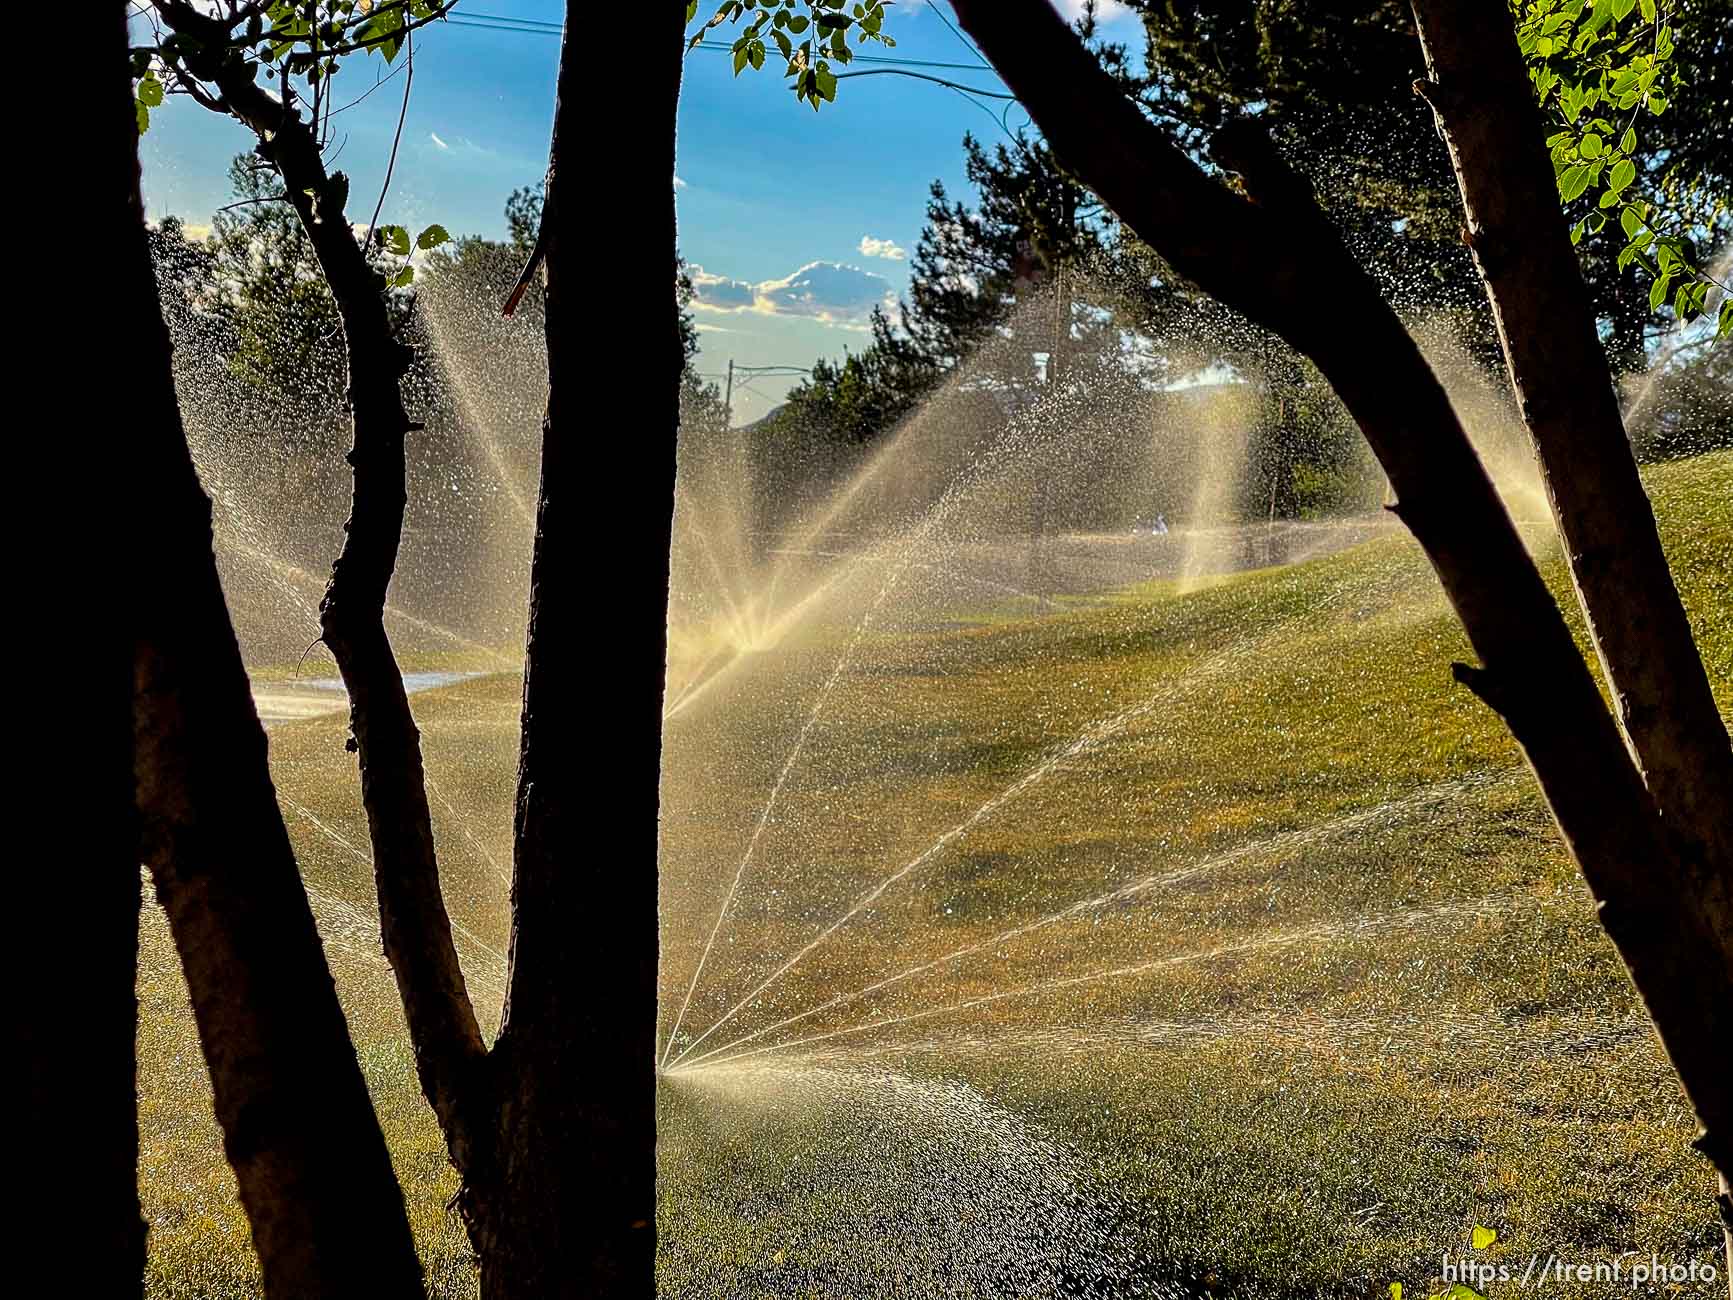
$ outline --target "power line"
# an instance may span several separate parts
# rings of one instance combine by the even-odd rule
[[[958,83],[930,73],[909,70],[919,68],[947,71],[987,72],[997,78],[998,74],[984,60],[978,64],[888,56],[857,54],[849,61],[880,66],[836,74],[838,79],[879,75],[897,75],[926,81],[954,91],[983,111],[1008,138],[1017,139],[1008,122],[1008,115],[1017,102],[1015,95]],[[563,33],[563,25],[544,20],[520,18],[467,11],[463,16],[447,16],[445,22],[474,29],[537,35],[558,36]],[[689,48],[731,54],[734,45],[720,41],[701,39]],[[985,103],[986,99],[1002,101],[1004,108],[997,113]]]
[[[951,21],[943,11],[943,6],[935,4],[930,6],[931,10],[959,41],[974,54],[977,64],[989,71],[993,71],[990,65],[973,42],[968,39]]]
[[[559,36],[563,30],[563,25],[544,20],[480,13],[470,9],[460,13],[454,13],[444,20],[447,24],[499,31],[512,31],[528,34]],[[973,63],[918,59],[899,56],[856,54],[849,62],[947,70],[996,73],[989,65],[979,62]],[[706,38],[692,48],[716,52],[732,52],[732,44]]]
[[[1015,102],[1015,95],[1004,92],[997,92],[974,87],[963,86],[945,79],[921,73],[891,68],[880,68],[836,74],[838,80],[853,77],[862,77],[878,75],[899,75],[928,81],[957,91],[966,95],[978,96]]]

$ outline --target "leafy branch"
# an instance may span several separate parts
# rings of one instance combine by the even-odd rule
[[[726,0],[689,40],[688,50],[696,47],[711,29],[741,20],[750,12],[755,13],[731,47],[734,75],[750,67],[756,71],[763,67],[772,44],[785,62],[785,74],[797,99],[817,111],[822,103],[835,101],[838,75],[832,65],[847,65],[855,56],[848,43],[851,31],[858,46],[872,40],[892,48],[897,42],[882,31],[888,0],[873,0],[848,6],[848,0]],[[689,25],[697,16],[698,0],[688,0],[686,20]]]
[[[451,237],[442,225],[436,223],[427,227],[412,241],[408,229],[400,225],[381,225],[376,227],[373,233],[374,244],[380,251],[401,258],[401,263],[385,277],[387,285],[392,288],[406,288],[414,279],[415,269],[411,261],[415,251],[431,251],[450,241]]]
[[[1665,113],[1682,77],[1671,59],[1675,51],[1672,20],[1680,0],[1511,0],[1519,45],[1540,104],[1554,129],[1547,139],[1561,200],[1568,208],[1589,207],[1570,228],[1573,245],[1612,229],[1625,240],[1616,260],[1620,272],[1635,264],[1650,276],[1649,308],[1659,312],[1668,302],[1683,325],[1704,315],[1711,289],[1723,289],[1717,335],[1733,334],[1733,293],[1695,262],[1687,235],[1660,220],[1660,208],[1645,190],[1637,158],[1640,121]]]
[[[288,88],[291,77],[304,80],[317,127],[328,81],[339,72],[342,58],[353,53],[380,54],[387,64],[393,63],[413,31],[447,16],[458,0],[284,0],[228,6],[213,13],[159,0],[154,8],[171,19],[172,29],[160,35],[155,44],[132,49],[135,101],[140,132],[148,131],[150,110],[161,105],[165,93],[183,92],[214,111],[224,111],[220,98],[202,87],[217,64],[238,58]]]

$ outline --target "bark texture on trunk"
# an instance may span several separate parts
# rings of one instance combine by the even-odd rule
[[[1706,914],[1671,888],[1670,856],[1656,811],[1567,626],[1481,467],[1438,381],[1376,286],[1329,227],[1304,180],[1285,167],[1260,129],[1244,122],[1217,134],[1214,156],[1242,179],[1244,198],[1213,181],[1165,139],[1118,90],[1045,0],[952,0],[961,22],[1033,117],[1057,156],[1177,271],[1309,356],[1332,384],[1377,454],[1398,500],[1393,509],[1421,542],[1482,664],[1456,667],[1457,676],[1500,714],[1523,749],[1669,1051],[1692,1068],[1729,1035],[1725,964]]]
[[[149,512],[134,531],[132,564],[149,579],[138,594],[134,635],[134,762],[140,854],[149,865],[181,959],[215,1096],[215,1107],[270,1296],[421,1296],[422,1280],[405,1209],[341,1011],[270,779],[264,735],[225,605],[212,549],[211,511],[185,443],[142,219],[133,113],[116,95],[114,130],[133,137],[127,174],[115,178],[115,202],[126,206],[127,269],[116,295],[138,315],[127,319],[128,350],[137,367],[134,416],[121,446],[123,479]]]
[[[1664,554],[1628,440],[1591,306],[1559,204],[1538,110],[1513,37],[1508,6],[1497,0],[1415,0],[1431,81],[1418,84],[1443,126],[1464,201],[1468,241],[1491,300],[1516,397],[1536,447],[1553,513],[1569,555],[1572,577],[1634,757],[1667,827],[1694,861],[1708,856],[1726,873],[1733,861],[1733,752]]]
[[[1707,984],[1689,992],[1662,987],[1643,989],[1704,1128],[1698,1143],[1724,1176],[1733,1171],[1733,1072],[1726,1067],[1727,1044],[1733,1043],[1733,751],[1664,554],[1653,514],[1639,477],[1543,141],[1544,127],[1516,44],[1506,0],[1414,0],[1430,80],[1416,84],[1443,128],[1464,203],[1468,242],[1489,295],[1516,396],[1532,438],[1575,588],[1632,754],[1657,811],[1671,860],[1658,865],[1653,886],[1671,893],[1675,905],[1699,914],[1711,951],[1700,972]],[[1685,1004],[1673,1013],[1661,1006],[1682,995]]]
[[[349,695],[353,747],[358,753],[363,804],[368,818],[383,943],[406,1014],[419,1081],[440,1123],[456,1168],[467,1169],[474,1139],[471,1099],[485,1094],[485,1048],[461,970],[440,885],[419,740],[402,677],[383,624],[386,595],[395,568],[407,502],[405,442],[413,430],[400,389],[411,355],[393,333],[382,279],[369,264],[345,213],[348,183],[342,173],[328,174],[313,128],[261,87],[245,63],[218,61],[208,71],[228,112],[259,136],[258,152],[278,170],[338,307],[344,333],[354,437],[348,458],[355,480],[344,544],[321,604],[321,629]],[[166,0],[157,7],[173,28],[217,43],[229,24],[202,14],[184,0]]]
[[[628,126],[593,138],[582,125],[611,113],[613,90],[583,80],[581,41],[564,45],[540,250],[548,271],[547,332],[551,377],[532,577],[514,859],[512,961],[502,1034],[491,1053],[484,1047],[456,957],[439,884],[416,729],[381,617],[400,542],[405,504],[405,437],[413,431],[398,387],[408,356],[392,335],[381,287],[343,216],[346,181],[326,172],[312,131],[254,82],[245,66],[213,63],[207,70],[225,109],[256,131],[306,229],[343,319],[354,420],[354,500],[347,538],[321,609],[323,633],[346,683],[373,846],[384,941],[408,1018],[420,1079],[463,1180],[458,1203],[481,1261],[485,1295],[519,1297],[654,1294],[654,1059],[657,944],[656,820],[678,382],[683,358],[674,296],[673,144],[684,8],[670,4],[654,69],[657,84]],[[613,234],[628,244],[600,268],[620,302],[637,305],[630,346],[647,358],[666,407],[651,434],[624,448],[609,469],[642,504],[611,524],[611,537],[636,564],[599,567],[587,521],[594,517],[594,448],[586,443],[580,377],[593,347],[560,289],[597,274],[576,221],[587,210],[582,186],[600,170],[636,193],[663,192],[647,220]],[[569,672],[591,649],[587,618],[598,602],[638,638],[622,648],[615,690],[600,701]],[[622,869],[598,860],[595,827],[605,821],[638,831]],[[157,7],[174,28],[219,36],[215,22],[183,0],[165,0]],[[559,166],[561,139],[583,147],[575,164]],[[593,745],[599,731],[610,750],[598,771]],[[665,277],[667,295],[644,291]]]
[[[546,332],[550,375],[532,568],[515,838],[511,971],[496,1065],[500,1102],[497,1162],[476,1190],[494,1196],[508,1217],[490,1219],[482,1287],[487,1297],[653,1296],[655,1257],[655,1082],[658,792],[679,375],[683,362],[674,292],[674,130],[681,66],[684,6],[665,2],[663,16],[649,21],[633,112],[623,120],[613,113],[613,87],[586,74],[587,51],[575,5],[563,41],[540,244],[547,271]],[[607,349],[627,355],[650,396],[637,428],[600,457],[592,435],[590,370],[600,343],[581,324],[600,277],[600,289],[627,314],[611,325]],[[587,188],[598,173],[638,199],[640,216],[610,229],[616,245],[598,262],[580,220],[591,210]],[[610,686],[601,693],[572,669],[599,653],[592,629],[597,610],[606,611]],[[608,544],[599,550],[593,527],[599,507],[607,520]]]

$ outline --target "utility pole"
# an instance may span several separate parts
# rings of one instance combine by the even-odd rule
[[[730,358],[728,365],[725,392],[725,426],[732,428],[732,408],[731,401],[734,371],[734,361]]]

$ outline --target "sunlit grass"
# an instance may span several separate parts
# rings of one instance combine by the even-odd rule
[[[908,1294],[944,1250],[975,1258],[972,1286],[1018,1294],[975,1188],[946,1185],[917,1153],[956,1149],[967,1182],[974,1118],[892,1121],[822,1071],[878,1071],[959,1089],[1017,1120],[1018,1142],[1056,1143],[1089,1223],[1064,1267],[1082,1285],[1102,1252],[1129,1254],[1139,1275],[1240,1296],[1382,1295],[1387,1279],[1421,1286],[1476,1221],[1498,1226],[1503,1250],[1590,1259],[1629,1249],[1682,1258],[1716,1249],[1706,1168],[1688,1149],[1693,1124],[1510,737],[1448,674],[1469,650],[1413,543],[1393,535],[1321,561],[1223,578],[1184,595],[1159,582],[1032,616],[1028,604],[964,609],[944,624],[871,633],[790,773],[682,1030],[688,1044],[866,892],[906,867],[906,874],[700,1047],[819,1079],[797,1104],[703,1092],[698,1069],[662,1096],[662,1287],[673,1295]],[[476,1286],[441,1140],[420,1095],[372,917],[367,841],[341,714],[274,728],[272,768],[436,1295],[472,1295]],[[664,1006],[679,1000],[785,754],[849,630],[809,629],[670,724],[664,794]],[[145,918],[141,1089],[153,1296],[254,1295],[258,1285],[170,945],[156,911]],[[519,680],[502,673],[417,695],[445,885],[484,1027],[498,1016]],[[1724,713],[1733,705],[1733,452],[1657,468],[1650,476],[1668,548]],[[1546,571],[1580,627],[1558,559]]]

